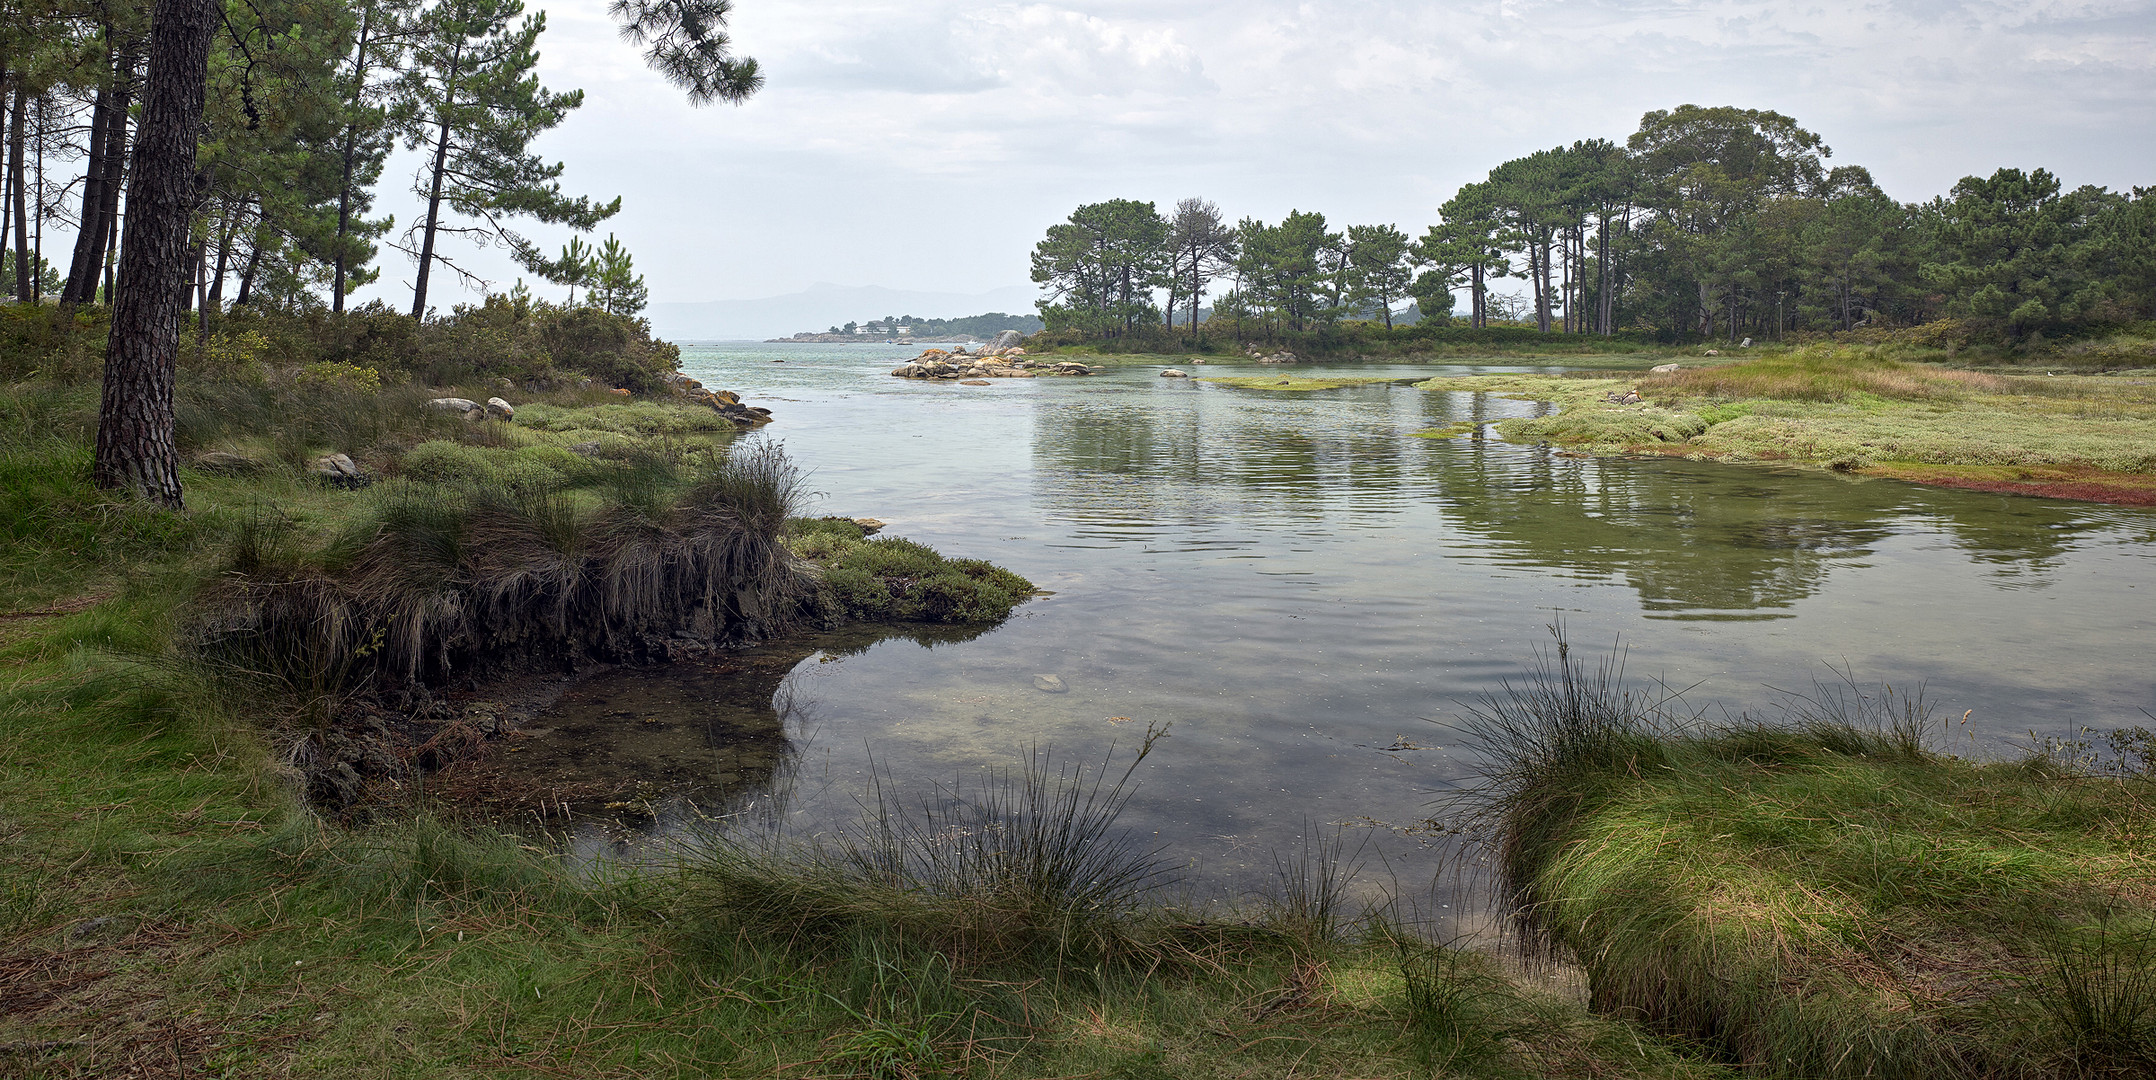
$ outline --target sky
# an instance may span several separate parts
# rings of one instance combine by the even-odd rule
[[[2006,167],[2049,168],[2068,185],[2156,186],[2156,0],[1746,2],[1742,0],[1335,0],[1103,0],[1057,3],[975,3],[958,0],[738,0],[731,25],[738,52],[760,61],[768,83],[747,105],[693,108],[619,38],[601,0],[547,2],[540,79],[553,90],[584,89],[584,106],[532,148],[567,165],[564,190],[624,201],[597,235],[615,234],[631,251],[656,303],[781,296],[820,282],[966,294],[1027,283],[1030,247],[1079,204],[1107,199],[1213,199],[1230,219],[1319,210],[1334,225],[1390,223],[1419,235],[1451,193],[1508,158],[1590,137],[1623,141],[1647,111],[1689,103],[1777,110],[1824,137],[1836,164],[1864,164],[1891,196],[1914,202],[1945,193],[1958,178]],[[385,176],[382,206],[410,225],[422,205],[406,192],[418,156],[400,153]],[[411,261],[385,250],[382,282],[360,294],[408,305]],[[519,275],[502,253],[459,251],[500,291]],[[479,295],[439,276],[431,295],[441,307]],[[540,225],[529,232],[551,252],[569,235]]]

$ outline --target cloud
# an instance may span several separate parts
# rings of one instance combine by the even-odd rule
[[[552,0],[542,76],[551,87],[588,89],[587,106],[539,147],[567,164],[570,189],[627,198],[618,226],[664,300],[773,295],[825,278],[974,292],[1026,280],[1025,254],[1041,230],[1086,200],[1209,196],[1233,216],[1277,217],[1291,207],[1321,210],[1336,222],[1392,222],[1418,232],[1446,196],[1507,158],[1588,137],[1623,140],[1646,111],[1688,103],[1775,109],[1822,134],[1840,163],[1867,165],[1891,194],[1916,200],[1946,191],[1958,177],[2006,166],[2051,168],[2069,182],[2127,186],[2156,178],[2156,0],[1051,0],[1039,3],[975,3],[962,0],[740,0],[732,27],[738,48],[765,64],[767,88],[743,108],[691,109],[616,36],[602,0]],[[923,254],[939,242],[965,256]]]

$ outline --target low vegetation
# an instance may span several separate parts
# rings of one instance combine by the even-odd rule
[[[2145,731],[2125,737],[2138,751],[2099,770],[2042,753],[2017,762],[1975,762],[1934,750],[1951,730],[1915,700],[1830,684],[1784,702],[1779,715],[1702,725],[1661,696],[1628,688],[1610,663],[1592,672],[1560,645],[1529,682],[1487,702],[1471,726],[1492,763],[1480,810],[1521,916],[1547,946],[1581,958],[1595,1009],[1701,1045],[1757,1075],[1785,1077],[2138,1077],[2156,1070],[2156,806]]]
[[[1202,382],[1241,389],[1291,391],[1323,390],[1400,381],[1383,377],[1330,377],[1284,372],[1277,376],[1217,377],[1203,378]]]
[[[2156,378],[2135,372],[2094,375],[2008,369],[1969,370],[1902,358],[1907,351],[1887,345],[1817,344],[1763,351],[1735,362],[1687,363],[1678,371],[1621,378],[1505,375],[1441,378],[1417,384],[1428,390],[1482,391],[1561,404],[1557,415],[1502,421],[1497,430],[1513,441],[1547,442],[1599,453],[1653,453],[1705,458],[1810,464],[1844,472],[2002,491],[2134,503],[2156,503]]]

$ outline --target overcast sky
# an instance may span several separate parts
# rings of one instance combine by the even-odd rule
[[[1644,112],[1689,103],[1779,110],[1825,138],[1836,164],[1865,164],[1889,194],[1909,202],[1945,192],[1957,178],[2006,166],[2050,168],[2069,185],[2156,186],[2156,0],[1742,2],[1738,0],[1428,1],[1133,0],[1024,4],[923,0],[739,0],[732,27],[739,51],[762,62],[768,85],[747,105],[692,108],[619,40],[601,0],[547,3],[541,79],[553,90],[585,89],[585,106],[533,146],[566,166],[565,190],[625,201],[605,227],[630,247],[656,301],[696,301],[790,294],[816,282],[972,293],[1026,282],[1030,246],[1080,203],[1127,196],[1163,206],[1191,194],[1215,200],[1231,218],[1316,209],[1334,224],[1393,223],[1419,234],[1448,196],[1504,159],[1584,138],[1625,139]],[[419,207],[405,192],[414,158],[400,155],[385,178],[384,206],[409,224]],[[383,283],[363,293],[409,304],[410,261],[385,251]],[[517,271],[492,252],[472,259],[504,289]],[[551,251],[567,234],[533,229]],[[469,298],[444,284],[437,304]]]

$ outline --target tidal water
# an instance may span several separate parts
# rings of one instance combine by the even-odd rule
[[[1434,439],[1419,433],[1547,408],[1486,395],[1413,390],[1417,378],[1509,366],[1298,366],[1296,373],[1385,376],[1393,383],[1306,393],[1260,392],[1158,377],[1155,365],[971,387],[888,377],[915,346],[742,344],[684,347],[682,369],[776,413],[765,432],[808,472],[817,512],[887,520],[887,534],[1007,565],[1051,592],[986,634],[850,635],[759,653],[729,673],[622,674],[580,690],[552,720],[597,768],[611,739],[672,738],[661,769],[636,759],[655,787],[690,796],[651,820],[580,828],[576,846],[597,854],[700,814],[760,809],[807,831],[857,814],[874,771],[888,795],[934,801],[1046,750],[1069,762],[1128,752],[1150,724],[1170,729],[1141,768],[1124,822],[1161,845],[1198,895],[1229,895],[1269,879],[1278,853],[1337,832],[1403,880],[1435,874],[1448,843],[1424,823],[1475,768],[1455,726],[1477,700],[1520,677],[1560,623],[1577,651],[1622,650],[1630,677],[1680,690],[1694,708],[1753,710],[1822,679],[1924,694],[1942,716],[1942,746],[2005,755],[2039,735],[2149,723],[2156,706],[2156,512],[1970,493],[1763,466],[1582,458],[1473,433]],[[1196,375],[1279,375],[1281,367],[1206,365]],[[1037,690],[1035,675],[1057,675],[1066,692]]]

